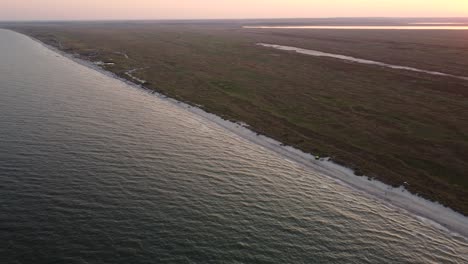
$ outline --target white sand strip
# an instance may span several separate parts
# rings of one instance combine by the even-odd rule
[[[414,217],[422,222],[430,224],[449,233],[454,236],[463,238],[468,242],[468,218],[457,212],[438,203],[429,201],[418,196],[411,194],[402,187],[398,188],[394,188],[379,181],[374,180],[370,181],[367,177],[355,176],[353,170],[334,163],[326,159],[319,160],[315,160],[314,156],[297,149],[287,146],[273,139],[260,135],[247,128],[245,124],[227,121],[216,115],[206,112],[198,107],[189,105],[166,96],[146,88],[141,85],[133,83],[101,68],[91,62],[80,59],[41,42],[31,37],[27,36],[40,44],[53,51],[80,64],[95,70],[105,75],[118,79],[127,84],[134,87],[142,88],[164,100],[168,101],[220,126],[251,142],[282,155],[285,159],[310,169],[326,177],[332,178],[345,185],[350,187],[371,198],[377,198],[381,201],[400,209],[400,211]]]

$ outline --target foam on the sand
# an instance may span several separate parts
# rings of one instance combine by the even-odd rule
[[[131,78],[133,80],[139,83],[140,84],[145,84],[146,82],[146,81],[139,78],[133,75],[133,73],[139,70],[142,70],[140,69],[132,69],[130,70],[125,72],[125,74]]]
[[[141,88],[147,90],[162,99],[217,124],[225,129],[234,133],[241,137],[267,149],[273,151],[282,155],[286,160],[308,168],[325,176],[333,179],[360,192],[364,195],[377,198],[391,205],[401,209],[400,211],[411,215],[423,222],[431,224],[435,227],[446,231],[457,237],[463,237],[468,241],[468,218],[436,202],[432,202],[410,193],[404,187],[394,188],[376,180],[371,180],[367,177],[363,176],[356,176],[353,170],[337,164],[327,159],[322,159],[316,160],[314,156],[289,146],[286,146],[280,142],[257,133],[249,129],[247,125],[243,123],[237,123],[225,120],[220,117],[205,111],[199,107],[190,105],[173,99],[137,84],[131,82],[103,69],[89,61],[82,60],[30,37],[32,39],[55,52],[80,64],[98,71],[106,75],[120,80],[132,86]]]
[[[335,163],[326,158],[317,160],[312,154],[305,153],[292,147],[283,145],[282,143],[262,135],[259,135],[246,127],[237,123],[227,121],[213,114],[208,113],[201,109],[196,107],[191,107],[187,104],[178,102],[177,105],[185,108],[189,111],[205,118],[250,141],[280,154],[287,160],[311,169],[328,177],[336,179],[339,182],[365,194],[378,198],[392,205],[403,209],[413,214],[419,219],[436,227],[450,232],[456,236],[463,236],[468,239],[468,218],[438,203],[430,201],[410,193],[404,187],[394,188],[377,180],[372,180],[364,176],[356,176],[353,170],[342,166]],[[173,99],[166,99],[175,103],[177,101]]]

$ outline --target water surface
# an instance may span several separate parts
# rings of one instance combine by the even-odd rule
[[[414,25],[465,25],[468,23],[456,22],[415,22],[413,23],[409,23],[407,24]]]
[[[436,227],[384,202],[370,198],[329,178],[295,164],[167,101],[78,64],[53,52],[24,36],[0,29],[0,238],[0,263],[413,263],[466,263],[468,251],[466,240]]]
[[[328,53],[320,51],[300,48],[296,47],[288,46],[273,44],[261,43],[256,44],[265,47],[272,48],[285,51],[291,51],[307,55],[319,57],[328,57],[348,61],[363,64],[374,65],[393,69],[409,71],[417,72],[432,75],[450,77],[464,80],[468,80],[468,77],[464,76],[460,76],[434,71],[425,70],[412,67],[397,65],[390,64],[382,62],[375,61],[364,59],[338,54]]]
[[[432,26],[428,25],[424,26],[244,26],[244,28],[255,29],[333,29],[356,30],[468,30],[468,26],[454,26],[442,25],[438,24],[437,26]]]

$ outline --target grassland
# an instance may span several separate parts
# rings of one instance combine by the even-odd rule
[[[468,216],[468,81],[346,62],[337,59],[313,57],[255,46],[259,42],[295,46],[419,68],[467,76],[468,62],[468,31],[376,31],[241,29],[242,21],[225,21],[221,22],[177,23],[173,22],[12,24],[7,26],[65,51],[93,61],[115,62],[105,68],[125,78],[128,70],[139,69],[132,74],[147,81],[146,86],[174,98],[193,104],[227,119],[246,122],[255,131],[308,152],[331,157],[337,162],[356,169],[358,174],[365,174],[397,187],[407,181],[409,190],[426,198],[438,201]]]

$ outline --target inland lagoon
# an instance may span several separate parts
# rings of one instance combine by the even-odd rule
[[[255,143],[173,100],[168,100],[71,60],[20,34],[0,29],[0,238],[1,263],[297,263],[410,263],[466,263],[468,243],[463,236],[438,224],[350,186],[335,178],[302,165],[277,152]]]

